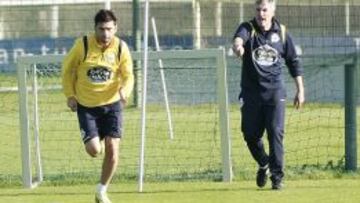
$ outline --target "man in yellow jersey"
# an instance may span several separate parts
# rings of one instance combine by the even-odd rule
[[[96,157],[102,152],[103,148],[100,140],[104,142],[105,152],[100,181],[96,188],[95,202],[110,203],[106,191],[116,169],[118,162],[118,155],[120,139],[122,135],[122,110],[128,99],[133,88],[134,83],[132,59],[127,44],[115,36],[117,29],[117,20],[113,12],[109,10],[102,9],[96,15],[94,19],[95,23],[95,32],[94,34],[77,39],[75,43],[63,62],[62,73],[62,80],[63,90],[67,100],[67,105],[72,111],[77,112],[81,134],[85,147],[87,153],[92,157]]]

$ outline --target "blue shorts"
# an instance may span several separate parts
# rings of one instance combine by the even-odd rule
[[[88,107],[78,104],[77,111],[78,118],[82,140],[85,143],[95,137],[99,136],[101,140],[108,136],[116,138],[121,138],[122,132],[122,106],[121,102],[116,102],[111,104],[95,107]]]

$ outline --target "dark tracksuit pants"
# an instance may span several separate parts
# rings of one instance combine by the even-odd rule
[[[243,98],[243,106],[241,107],[242,119],[242,123],[241,128],[244,135],[244,138],[253,157],[260,166],[264,166],[269,163],[272,181],[277,181],[282,179],[284,175],[283,169],[284,163],[284,152],[283,145],[284,127],[285,101],[284,99],[278,100],[270,104],[265,104],[258,100]],[[267,133],[269,144],[269,155],[266,154],[262,139],[265,129]]]

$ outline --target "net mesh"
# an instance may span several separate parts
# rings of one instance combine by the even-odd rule
[[[164,67],[160,68],[157,60],[149,61],[148,78],[148,88],[145,159],[145,178],[149,181],[154,180],[221,179],[221,157],[217,99],[217,79],[216,58],[195,58],[190,57],[183,59],[167,59],[163,60]],[[79,182],[92,180],[96,182],[100,173],[102,158],[90,158],[85,151],[80,136],[76,114],[67,109],[64,97],[60,88],[60,63],[36,63],[36,78],[38,87],[39,122],[41,150],[41,156],[45,180],[59,182],[75,181]],[[124,132],[120,152],[120,167],[114,180],[125,179],[133,180],[137,177],[140,148],[141,108],[131,104],[124,109]],[[160,71],[164,71],[173,129],[174,138],[170,139],[169,134],[168,119],[164,101],[163,85],[161,78]],[[27,79],[32,82],[33,72],[27,71]],[[35,99],[29,94],[29,107]],[[33,111],[29,111],[29,117],[32,118]],[[30,70],[33,66],[23,67]],[[29,125],[34,125],[31,120]]]

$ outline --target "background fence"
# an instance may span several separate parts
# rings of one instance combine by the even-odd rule
[[[311,168],[322,169],[338,169],[344,166],[344,110],[343,106],[344,94],[344,64],[355,64],[359,55],[357,51],[360,46],[360,13],[360,0],[344,1],[285,1],[278,0],[277,16],[281,22],[287,25],[287,30],[292,34],[303,61],[307,104],[303,110],[297,111],[291,108],[287,110],[285,145],[288,169],[295,173],[298,169]],[[7,183],[18,180],[21,173],[19,153],[20,149],[18,115],[18,104],[16,88],[15,69],[16,60],[20,55],[39,54],[64,54],[69,50],[75,38],[93,31],[93,16],[99,9],[104,7],[108,1],[77,1],[73,0],[61,1],[52,0],[46,1],[31,0],[27,1],[0,1],[0,130],[4,141],[0,145],[0,180]],[[231,131],[233,142],[233,156],[235,177],[247,178],[256,167],[249,154],[240,134],[240,115],[237,103],[237,97],[240,90],[239,84],[241,69],[239,61],[232,57],[230,49],[233,34],[240,22],[250,20],[254,14],[253,1],[226,0],[222,1],[201,0],[197,1],[155,0],[151,2],[150,15],[156,19],[161,49],[191,49],[225,47],[228,52],[227,60],[229,93],[231,108]],[[129,44],[131,49],[137,48],[133,32],[134,18],[134,2],[139,2],[139,30],[142,30],[143,1],[117,0],[110,3],[119,20],[119,35]],[[292,78],[287,78],[289,102],[292,98],[294,93]],[[150,99],[151,104],[159,104],[164,99],[155,93]],[[159,86],[159,81],[154,78],[149,78],[150,88]],[[203,97],[198,97],[198,103],[204,103],[207,98],[205,92]],[[77,129],[73,125],[71,133],[76,135]],[[154,43],[150,35],[150,46],[154,49]],[[80,144],[78,152],[83,152]],[[358,152],[358,163],[360,157]]]

